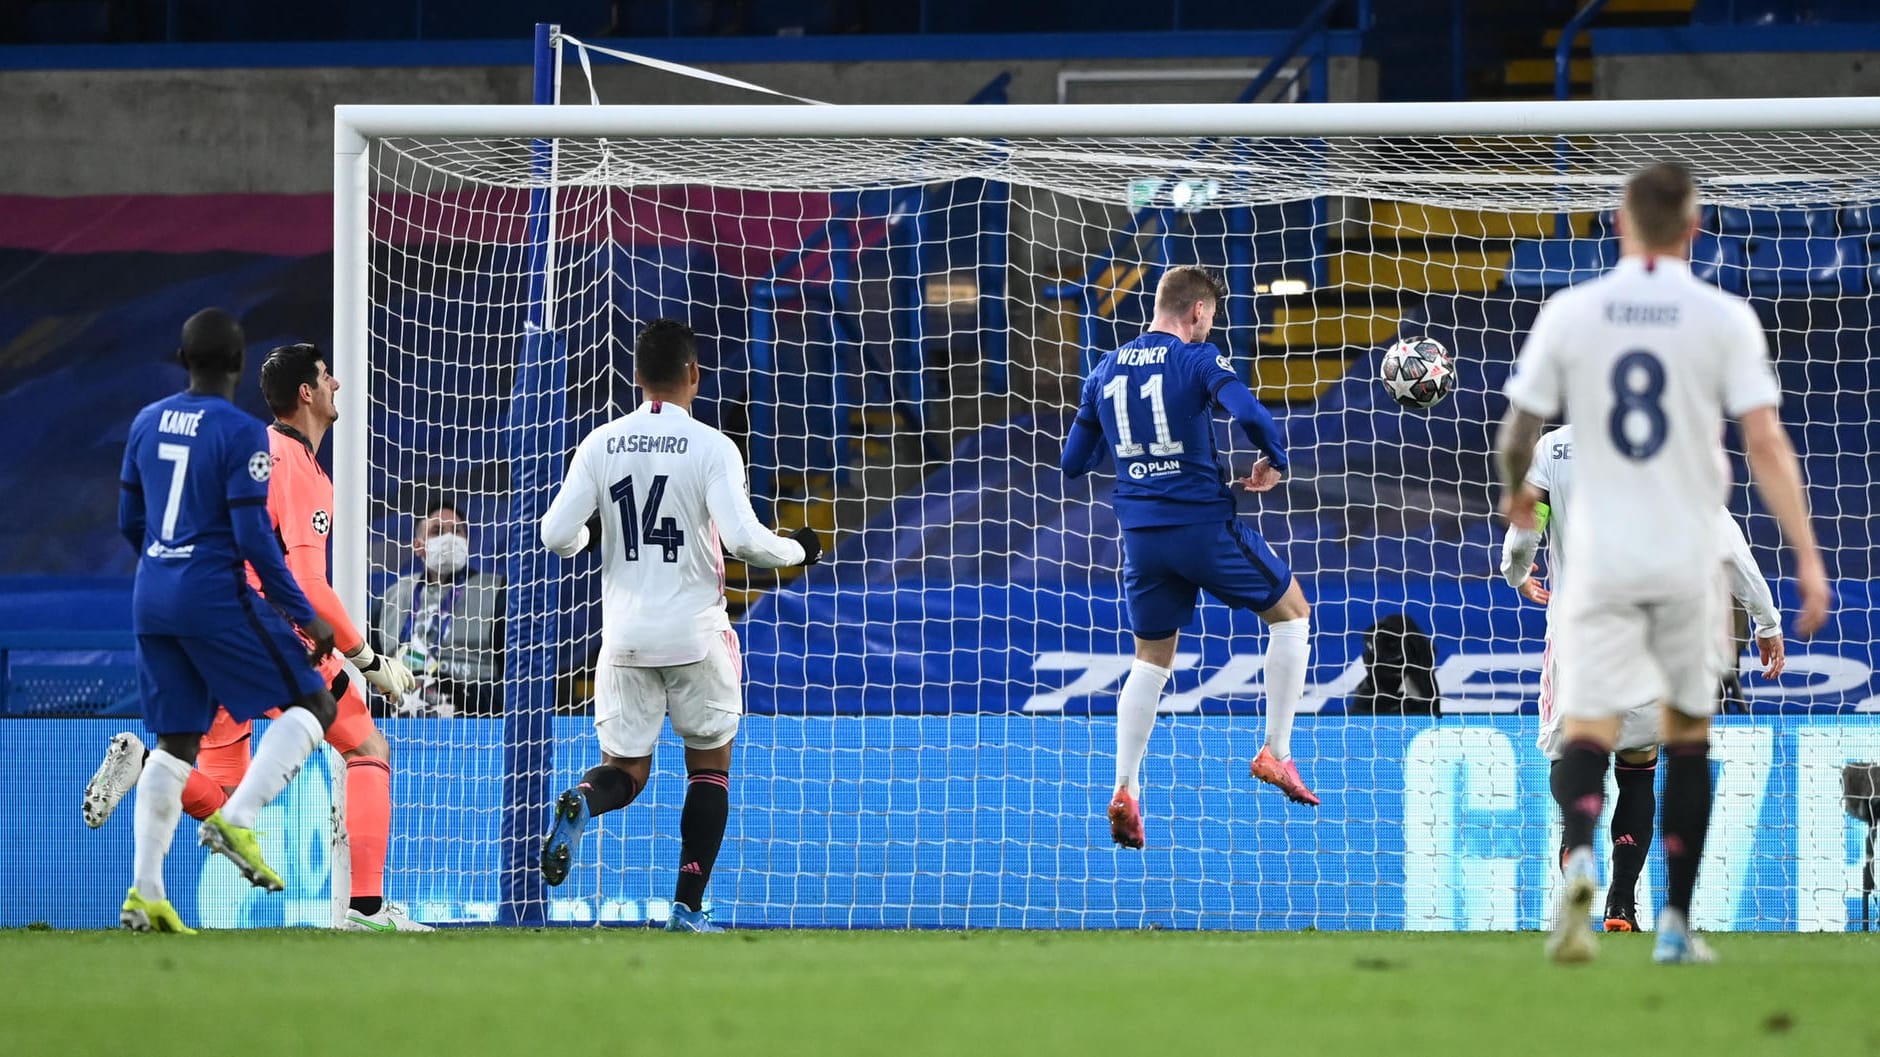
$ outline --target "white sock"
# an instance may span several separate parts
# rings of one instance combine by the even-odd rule
[[[1153,727],[1160,696],[1171,674],[1171,670],[1135,659],[1120,693],[1117,708],[1117,788],[1126,787],[1132,797],[1140,797],[1140,767]]]
[[[252,828],[262,808],[285,788],[323,738],[324,733],[315,717],[303,707],[288,708],[272,723],[259,743],[245,777],[220,810],[224,820],[236,827]]]
[[[160,749],[149,752],[137,785],[137,801],[134,808],[134,870],[133,885],[145,900],[157,901],[167,898],[164,880],[164,863],[182,813],[182,793],[191,769],[190,765]]]
[[[1295,712],[1303,696],[1310,655],[1310,622],[1309,617],[1272,623],[1264,679],[1267,696],[1267,717],[1266,744],[1277,758],[1284,760],[1290,756],[1290,739]]]

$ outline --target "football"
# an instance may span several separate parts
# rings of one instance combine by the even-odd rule
[[[1380,378],[1387,391],[1400,405],[1410,408],[1428,408],[1440,402],[1452,392],[1455,384],[1455,367],[1450,353],[1439,341],[1426,337],[1401,339],[1386,351],[1380,367]]]

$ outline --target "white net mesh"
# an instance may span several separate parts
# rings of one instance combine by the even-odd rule
[[[596,570],[541,552],[532,527],[581,435],[632,407],[631,338],[651,318],[677,316],[700,331],[707,381],[696,411],[747,451],[759,512],[783,529],[814,524],[835,542],[828,562],[803,576],[733,572],[730,596],[748,660],[748,714],[739,740],[730,828],[709,897],[734,924],[870,926],[1509,928],[1541,925],[1553,876],[1546,763],[1532,747],[1544,615],[1497,581],[1490,442],[1513,355],[1546,293],[1609,268],[1618,251],[1606,211],[1640,163],[1675,156],[1695,165],[1707,204],[1697,272],[1751,299],[1768,327],[1840,603],[1839,617],[1773,684],[1746,675],[1747,711],[1724,720],[1717,815],[1696,914],[1707,928],[1840,929],[1859,914],[1859,830],[1839,804],[1840,765],[1880,754],[1872,638],[1874,400],[1870,205],[1880,198],[1876,134],[1860,131],[1760,134],[1302,139],[561,139],[551,168],[533,140],[393,138],[370,143],[370,425],[367,488],[372,598],[433,598],[383,610],[380,649],[442,635],[432,689],[391,720],[397,806],[389,893],[432,920],[658,920],[671,893],[683,783],[678,743],[663,744],[641,801],[593,826],[569,884],[543,894],[527,877],[550,796],[598,760],[586,716],[599,606]],[[1285,426],[1295,467],[1283,487],[1241,507],[1294,569],[1315,605],[1312,686],[1294,750],[1325,806],[1308,816],[1245,777],[1261,736],[1263,628],[1208,600],[1183,639],[1145,772],[1148,851],[1113,850],[1102,815],[1111,785],[1114,696],[1130,663],[1108,474],[1067,484],[1055,465],[1087,362],[1140,332],[1161,270],[1192,262],[1221,271],[1233,289],[1215,337]],[[1440,717],[1360,714],[1364,630],[1400,612],[1432,634],[1443,700]],[[449,582],[423,585],[411,543],[419,518],[442,495],[467,521],[475,568],[506,580],[501,622],[471,612]],[[1457,394],[1428,412],[1402,412],[1374,380],[1381,349],[1408,334],[1436,337],[1461,366]],[[532,189],[553,189],[546,343],[533,336]],[[1772,520],[1744,487],[1731,500],[1771,580],[1786,571]],[[1663,876],[1655,862],[1640,889],[1646,915]],[[1253,460],[1220,426],[1234,470]]]

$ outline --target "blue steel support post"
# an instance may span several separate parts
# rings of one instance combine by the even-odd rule
[[[1555,99],[1565,101],[1570,93],[1571,52],[1574,38],[1597,16],[1606,4],[1607,0],[1589,0],[1564,26],[1555,50]],[[1556,168],[1564,177],[1569,166],[1569,141],[1563,136],[1556,140]],[[1570,213],[1564,209],[1556,215],[1556,237],[1566,238],[1572,235]]]
[[[889,385],[891,398],[904,423],[925,441],[927,374],[925,336],[925,302],[923,258],[925,196],[919,187],[896,191],[891,195],[887,233],[890,275],[892,369]]]
[[[988,181],[982,190],[979,259],[977,280],[979,301],[977,326],[981,337],[981,356],[986,366],[986,382],[996,396],[1009,393],[1009,324],[1007,294],[1007,275],[1009,256],[1010,184]]]
[[[859,290],[860,280],[853,258],[854,242],[848,218],[860,219],[859,195],[838,196],[837,221],[829,227],[830,295],[830,379],[833,421],[829,449],[831,479],[841,481],[846,473],[854,448],[852,437],[865,394],[865,384],[857,384],[857,374],[866,379],[867,359],[863,337],[858,323],[861,307]],[[853,349],[855,370],[848,369],[848,352]],[[805,466],[806,478],[816,467]]]
[[[754,510],[767,525],[773,516],[776,485],[776,404],[777,400],[776,369],[776,315],[779,298],[779,283],[767,281],[758,284],[752,291],[750,338],[751,387],[748,396],[750,434],[748,457],[751,494]]]
[[[558,646],[564,638],[559,586],[562,562],[540,546],[538,525],[552,493],[561,481],[566,453],[565,358],[552,327],[550,278],[553,198],[547,187],[532,188],[528,223],[530,282],[529,309],[503,434],[511,478],[506,565],[507,581],[504,696],[504,811],[502,820],[499,923],[536,926],[547,921],[545,893],[535,861],[546,818],[553,761],[552,726]],[[554,103],[558,26],[537,24],[534,51],[534,103],[545,106]],[[532,173],[539,182],[551,174],[553,147],[540,139],[533,146]]]
[[[1254,229],[1252,206],[1241,205],[1230,208],[1227,219],[1230,236],[1228,247],[1226,283],[1228,290],[1224,347],[1227,354],[1240,360],[1245,367],[1240,376],[1251,385],[1254,359],[1257,348],[1257,303],[1254,292]]]

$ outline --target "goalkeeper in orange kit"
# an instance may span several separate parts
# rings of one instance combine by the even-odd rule
[[[362,931],[428,931],[382,895],[391,814],[389,746],[372,719],[362,688],[352,680],[340,652],[375,686],[396,700],[412,687],[412,675],[397,658],[377,655],[349,618],[328,580],[327,542],[332,526],[333,484],[315,457],[322,441],[337,418],[336,395],[340,387],[317,346],[298,344],[273,349],[261,368],[261,390],[275,417],[269,432],[273,466],[267,505],[270,520],[285,550],[287,566],[319,615],[334,627],[336,651],[320,667],[338,704],[338,716],[325,738],[347,760],[346,815],[350,851],[351,901],[342,927]],[[251,725],[219,709],[183,791],[184,811],[203,820],[218,810],[249,765]],[[83,798],[86,824],[100,827],[136,782],[145,757],[144,746],[134,733],[116,735]]]

